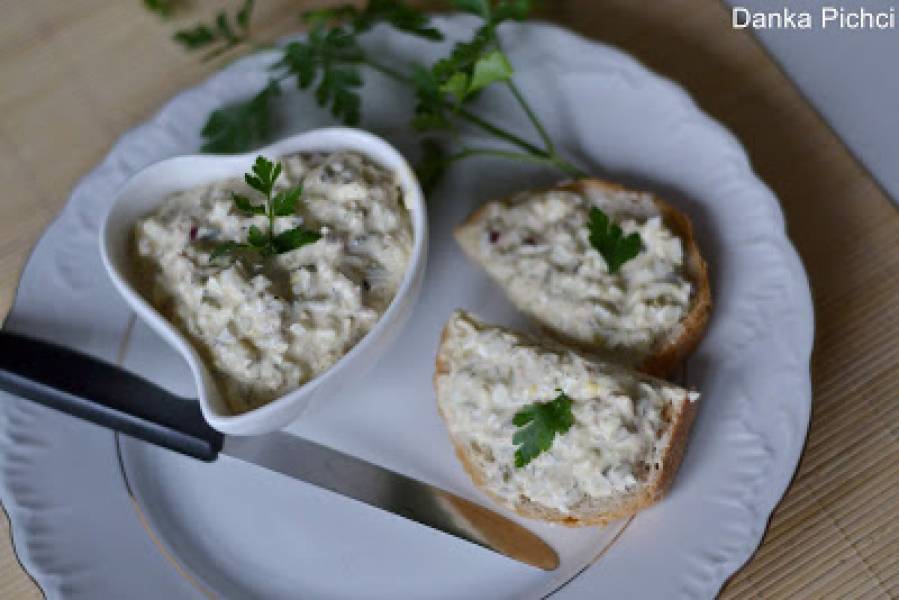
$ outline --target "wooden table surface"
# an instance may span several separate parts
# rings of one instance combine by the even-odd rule
[[[703,108],[725,124],[745,143],[756,170],[773,188],[783,204],[790,234],[808,270],[815,300],[817,334],[812,368],[814,399],[813,417],[805,452],[795,480],[773,516],[763,544],[747,566],[731,579],[721,597],[733,598],[852,597],[899,598],[899,320],[899,214],[877,186],[748,34],[730,29],[728,11],[716,0],[558,0],[546,3],[545,17],[631,52],[655,70],[685,85]],[[219,68],[227,58],[204,64],[180,51],[168,39],[176,23],[164,23],[143,10],[140,1],[68,0],[0,1],[0,189],[6,190],[0,201],[0,315],[7,312],[23,262],[39,234],[65,202],[73,185],[101,159],[118,136],[156,111],[169,97]],[[8,540],[8,525],[0,530],[0,598],[40,598],[40,591],[18,565]],[[298,27],[293,15],[313,2],[266,0],[257,3],[257,31],[261,39],[273,39]],[[223,6],[221,1],[196,0],[193,15]]]

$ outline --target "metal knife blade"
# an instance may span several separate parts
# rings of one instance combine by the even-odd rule
[[[407,518],[527,564],[546,570],[554,570],[560,564],[556,552],[536,535],[506,517],[448,492],[322,445],[282,432],[262,436],[246,437],[226,436],[221,453],[257,465]]]

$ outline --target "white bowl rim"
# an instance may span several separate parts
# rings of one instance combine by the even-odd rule
[[[313,129],[289,136],[252,151],[239,154],[191,154],[174,156],[151,164],[136,172],[119,190],[104,217],[100,229],[100,248],[101,260],[115,288],[137,314],[178,350],[187,361],[194,379],[203,416],[213,428],[228,434],[254,434],[277,430],[287,425],[294,417],[285,419],[283,415],[294,415],[288,409],[299,404],[324,381],[331,379],[378,338],[383,336],[396,318],[401,306],[414,289],[414,282],[422,275],[427,262],[428,226],[425,197],[415,173],[403,155],[391,144],[379,136],[361,129],[335,126]],[[184,161],[202,161],[214,164],[222,162],[234,163],[236,178],[260,155],[280,157],[301,152],[326,152],[340,149],[355,151],[380,164],[389,163],[398,176],[404,192],[404,202],[411,215],[413,230],[413,246],[408,265],[397,291],[387,308],[372,328],[342,356],[322,373],[303,383],[298,387],[258,407],[239,414],[221,414],[210,405],[203,369],[212,376],[196,349],[183,333],[144,298],[119,271],[111,259],[110,236],[110,216],[118,205],[126,200],[134,184],[149,172],[173,167]]]

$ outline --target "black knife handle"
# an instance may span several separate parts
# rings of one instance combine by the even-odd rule
[[[35,339],[0,331],[0,389],[52,408],[160,446],[206,461],[215,460],[222,445],[223,436],[205,422],[197,402],[179,397],[123,369],[81,353]]]

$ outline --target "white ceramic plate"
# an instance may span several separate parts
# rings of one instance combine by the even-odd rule
[[[205,595],[239,598],[535,598],[555,592],[554,598],[710,598],[757,547],[771,512],[794,472],[806,433],[810,409],[809,357],[812,339],[812,308],[805,273],[787,237],[777,200],[751,170],[744,150],[729,133],[699,110],[681,88],[653,74],[626,55],[549,25],[508,25],[502,32],[523,86],[565,153],[595,174],[658,192],[694,218],[699,242],[711,264],[715,309],[706,339],[689,362],[686,381],[704,394],[682,469],[668,498],[630,521],[601,529],[569,530],[530,522],[561,554],[562,566],[554,573],[542,573],[400,519],[225,458],[209,466],[130,440],[6,395],[0,405],[0,495],[10,515],[19,558],[51,598],[201,598]],[[483,502],[455,460],[435,410],[430,378],[439,329],[453,308],[464,307],[494,322],[523,325],[497,288],[466,262],[450,238],[450,228],[482,201],[533,185],[552,183],[556,174],[496,160],[481,160],[457,165],[430,200],[431,257],[421,301],[394,348],[365,382],[310,410],[291,430]],[[99,261],[97,226],[118,188],[138,169],[161,158],[195,151],[205,115],[226,101],[246,97],[263,84],[270,55],[259,54],[238,62],[170,102],[155,118],[124,136],[103,163],[77,186],[67,207],[38,244],[26,268],[7,327],[68,344],[125,365],[182,394],[193,394],[190,372],[177,353],[134,319],[109,283]],[[410,156],[416,150],[405,120],[413,101],[373,74],[366,90],[364,126],[388,139]],[[307,96],[288,94],[280,100],[283,135],[330,122]],[[436,55],[430,44],[376,30],[366,43],[382,56]],[[491,90],[482,100],[485,113],[528,132],[501,90]],[[473,21],[460,18],[440,21],[445,30],[463,36]]]

